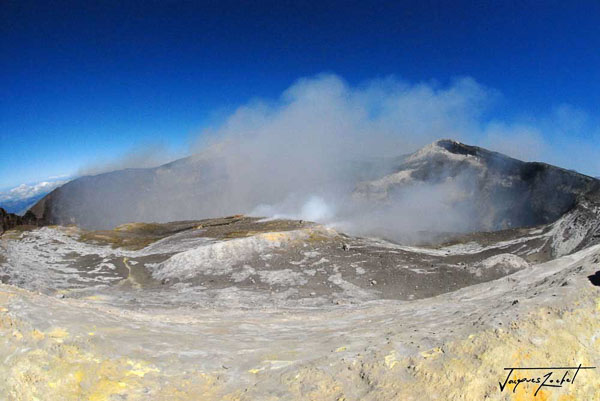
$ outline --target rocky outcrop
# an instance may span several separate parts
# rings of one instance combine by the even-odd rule
[[[43,225],[42,220],[37,218],[30,210],[25,215],[21,216],[14,214],[6,212],[4,209],[0,208],[0,218],[1,222],[0,229],[0,235],[6,231],[19,226],[39,226]]]

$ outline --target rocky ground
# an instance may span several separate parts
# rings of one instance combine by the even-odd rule
[[[506,240],[500,240],[502,233],[485,234],[453,241],[445,246],[424,248],[404,246],[377,239],[352,237],[313,223],[295,220],[267,220],[251,217],[234,216],[226,218],[161,224],[128,224],[106,231],[86,231],[75,228],[52,227],[6,233],[3,244],[5,262],[0,269],[2,282],[53,295],[79,297],[102,294],[114,298],[115,305],[127,304],[142,307],[159,299],[161,304],[208,306],[284,307],[354,304],[380,299],[412,300],[430,297],[501,277],[528,267],[533,263],[549,260],[553,253],[551,228],[522,229],[505,232]],[[489,235],[495,235],[496,240],[484,245]]]
[[[33,213],[29,212],[22,216],[11,213],[5,212],[7,211],[0,207],[0,235],[8,230],[19,227],[25,226],[36,227],[42,225],[42,223]]]
[[[258,400],[293,399],[320,400],[600,400],[599,373],[589,369],[578,374],[577,383],[559,388],[542,388],[536,399],[530,383],[500,391],[499,384],[509,366],[600,365],[600,291],[593,278],[600,267],[600,250],[596,207],[584,203],[551,225],[470,235],[433,247],[409,247],[377,239],[353,237],[311,222],[292,220],[268,220],[242,216],[162,224],[128,224],[107,231],[85,231],[74,226],[11,230],[2,235],[0,250],[0,378],[0,399],[18,400],[194,400],[203,399]]]

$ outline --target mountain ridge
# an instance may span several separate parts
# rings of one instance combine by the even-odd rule
[[[550,223],[577,205],[579,198],[600,192],[600,181],[590,176],[541,162],[526,162],[483,148],[448,139],[440,139],[408,155],[391,158],[375,169],[379,174],[376,179],[358,181],[355,185],[354,195],[376,205],[380,202],[391,202],[417,184],[436,186],[452,184],[460,195],[471,198],[456,204],[476,214],[472,231],[486,231]],[[108,228],[132,221],[170,221],[249,213],[234,202],[218,202],[228,197],[228,170],[216,161],[200,156],[191,156],[152,168],[132,168],[78,178],[56,189],[35,204],[30,210],[37,218],[52,224],[74,224],[94,228]],[[373,163],[359,164],[358,171],[372,168]]]
[[[600,192],[600,181],[589,176],[541,162],[526,162],[482,148],[463,144],[456,141],[444,139],[435,142],[406,157],[393,173],[375,180],[360,183],[355,190],[355,195],[369,201],[390,203],[400,199],[408,192],[425,186],[436,188],[446,188],[449,196],[457,193],[468,198],[463,202],[456,202],[457,206],[461,206],[481,224],[473,228],[477,231],[491,231],[513,227],[528,226],[550,223],[577,205],[580,198]]]

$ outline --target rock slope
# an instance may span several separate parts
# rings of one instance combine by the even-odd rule
[[[600,180],[547,164],[534,162],[524,162],[481,148],[467,145],[451,140],[439,140],[408,156],[396,167],[395,172],[379,179],[362,183],[357,187],[356,194],[371,200],[392,202],[396,199],[422,185],[453,184],[459,196],[455,201],[456,205],[470,212],[475,223],[472,229],[480,231],[489,231],[515,227],[532,226],[552,222],[577,205],[580,200],[591,197],[600,192]]]

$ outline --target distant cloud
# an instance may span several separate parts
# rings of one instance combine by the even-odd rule
[[[54,180],[50,178],[48,180],[33,184],[22,184],[9,190],[4,192],[0,192],[0,207],[12,213],[22,214],[37,201],[56,188],[68,182],[68,180]]]
[[[39,195],[48,193],[67,182],[66,180],[59,180],[57,181],[45,181],[30,185],[26,184],[22,184],[3,193],[0,193],[0,201],[10,201],[21,200],[34,197]]]

